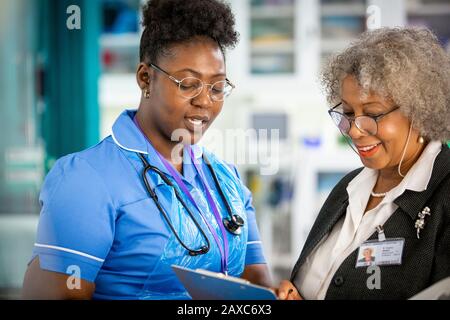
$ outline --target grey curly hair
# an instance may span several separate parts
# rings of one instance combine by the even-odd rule
[[[342,81],[348,75],[352,75],[356,78],[364,93],[374,92],[393,101],[405,116],[414,121],[414,126],[426,139],[445,141],[450,138],[450,55],[442,48],[434,34],[427,29],[409,28],[382,28],[365,32],[343,52],[331,58],[321,75],[321,82],[325,90],[328,102],[333,105],[340,102]]]

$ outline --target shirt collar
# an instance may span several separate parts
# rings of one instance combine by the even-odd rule
[[[365,209],[369,199],[371,191],[376,183],[378,173],[377,170],[372,169],[365,167],[355,178],[351,180],[346,189],[348,194],[350,213],[353,225],[353,229],[356,230],[361,222],[363,215]]]
[[[347,191],[349,195],[361,189],[362,184],[367,187],[367,188],[372,187],[376,180],[377,176],[377,170],[371,169],[367,167],[364,167],[362,171],[353,179],[350,182],[347,187]]]
[[[450,174],[450,148],[445,144],[441,144],[441,150],[434,160],[432,172],[431,176],[425,190],[421,192],[416,192],[407,190],[400,196],[393,201],[414,220],[417,219],[417,214],[423,210],[423,208],[434,194],[435,191]]]
[[[125,110],[118,117],[112,127],[112,138],[116,145],[125,150],[131,152],[136,153],[136,152],[148,155],[148,161],[152,164],[156,166],[165,173],[169,173],[159,158],[154,148],[134,122],[133,119],[136,114],[137,110]],[[198,159],[202,158],[203,151],[202,147],[196,144],[191,145],[195,158]],[[183,152],[183,164],[190,163],[190,158],[187,152]],[[189,171],[189,175],[195,175],[195,169],[193,173],[192,171],[191,165],[187,166],[184,166],[184,171]],[[185,169],[189,168],[189,170]]]
[[[133,121],[133,119],[136,113],[136,110],[124,110],[119,116],[114,123],[112,127],[112,138],[117,145],[121,148],[128,151],[132,152],[136,152],[144,154],[149,154],[149,147],[151,147],[147,140],[140,130],[136,126]]]
[[[420,157],[407,173],[402,182],[404,185],[403,191],[407,189],[413,191],[420,192],[426,190],[431,178],[432,173],[436,157],[440,152],[442,148],[441,142],[437,141],[430,141],[423,151]]]
[[[417,192],[421,192],[427,189],[432,173],[435,160],[437,156],[441,150],[441,143],[437,141],[431,141],[425,148],[419,158],[411,168],[399,184],[386,195],[385,201],[392,201],[401,195],[407,190]]]

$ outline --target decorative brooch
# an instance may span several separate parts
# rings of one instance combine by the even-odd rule
[[[430,216],[431,214],[430,209],[429,207],[425,207],[422,211],[423,212],[418,213],[418,218],[415,223],[415,227],[417,230],[417,238],[420,239],[420,230],[424,229],[425,225],[425,220],[424,220],[427,215]]]

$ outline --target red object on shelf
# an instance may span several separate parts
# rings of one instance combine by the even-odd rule
[[[102,54],[102,62],[104,66],[109,67],[114,63],[116,59],[116,55],[112,52],[109,50],[104,50]]]

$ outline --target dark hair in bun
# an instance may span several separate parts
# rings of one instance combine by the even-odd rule
[[[166,54],[170,46],[176,43],[188,41],[197,36],[209,37],[217,42],[223,52],[225,49],[234,47],[238,41],[238,34],[234,29],[235,22],[233,14],[229,5],[218,0],[150,0],[143,8],[143,20],[142,24],[144,28],[140,43],[140,61],[156,63],[159,57]]]

